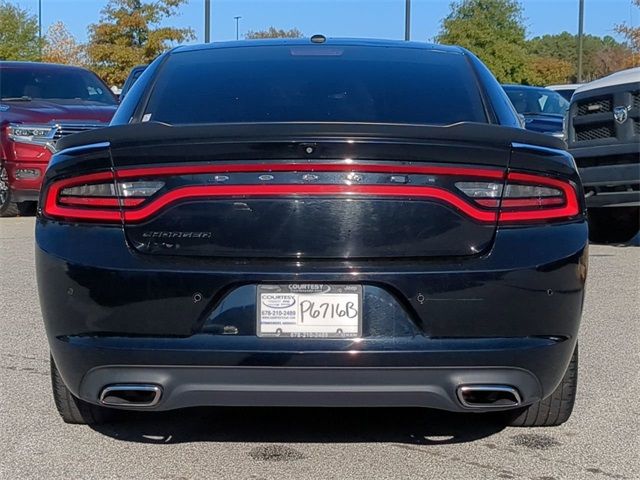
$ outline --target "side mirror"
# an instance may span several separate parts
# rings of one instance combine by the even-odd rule
[[[521,128],[526,128],[526,120],[524,115],[519,113],[517,114]]]

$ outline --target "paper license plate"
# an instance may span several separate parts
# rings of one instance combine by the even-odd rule
[[[362,296],[362,287],[357,285],[307,284],[285,284],[281,285],[259,285],[257,291],[257,335],[264,337],[325,338],[352,338],[361,336]]]

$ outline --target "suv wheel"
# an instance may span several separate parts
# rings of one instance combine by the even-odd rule
[[[116,411],[111,409],[86,402],[74,396],[65,385],[52,357],[50,357],[51,377],[54,401],[57,409],[64,422],[71,424],[86,424],[95,425],[108,422],[114,418]]]
[[[574,405],[576,396],[578,373],[578,345],[576,345],[572,358],[563,378],[561,382],[553,393],[548,397],[527,407],[511,412],[510,425],[520,427],[532,427],[555,426],[561,425],[570,418]]]
[[[11,192],[9,186],[9,182],[8,173],[4,165],[0,163],[0,217],[12,217],[18,215],[19,212],[17,204],[11,201]]]

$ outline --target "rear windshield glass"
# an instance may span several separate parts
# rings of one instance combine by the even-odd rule
[[[332,46],[256,47],[207,49],[174,53],[161,68],[145,112],[144,120],[164,122],[171,124],[251,122],[284,122],[291,121],[450,124],[462,121],[487,122],[477,84],[470,67],[462,54],[430,51],[424,49]]]
[[[109,105],[115,105],[117,102],[106,86],[93,74],[84,70],[72,68],[39,68],[35,66],[21,68],[1,68],[0,73],[0,99],[5,101],[18,100],[22,101],[35,100],[46,100],[61,103],[71,103],[86,102]]]

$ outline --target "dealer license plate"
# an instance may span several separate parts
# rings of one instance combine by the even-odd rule
[[[361,336],[362,298],[362,285],[307,284],[284,284],[282,285],[259,285],[257,291],[257,335],[264,337],[325,338],[352,338]]]

